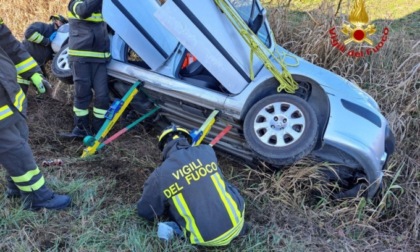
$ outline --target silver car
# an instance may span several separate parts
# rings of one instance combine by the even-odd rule
[[[288,51],[276,43],[265,15],[266,11],[258,0],[224,0],[243,20],[256,35],[267,50],[266,55],[281,73],[281,66],[273,55],[279,55],[298,86],[295,92],[278,92],[279,82],[261,59],[255,56],[250,60],[251,48],[213,0],[169,0],[162,4],[155,0],[129,1],[103,0],[103,15],[110,28],[112,61],[108,64],[108,73],[115,81],[110,84],[113,91],[121,95],[138,79],[144,83],[142,89],[146,96],[137,98],[131,105],[138,111],[147,111],[149,102],[144,102],[144,97],[160,105],[160,117],[189,129],[197,129],[213,110],[220,111],[215,124],[207,137],[207,141],[216,136],[228,123],[234,127],[215,147],[253,163],[264,162],[274,168],[290,165],[307,155],[336,164],[343,190],[336,195],[342,197],[355,196],[363,188],[367,197],[373,197],[381,186],[384,168],[394,149],[394,137],[375,100],[355,84]],[[57,53],[53,61],[53,73],[63,81],[72,82],[67,59],[67,43],[68,31],[62,32],[55,41]],[[187,53],[192,54],[196,60],[183,67]]]

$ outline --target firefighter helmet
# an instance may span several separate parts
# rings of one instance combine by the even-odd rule
[[[55,15],[51,15],[50,17],[50,21],[54,21],[57,20],[61,22],[63,24],[69,23],[68,22],[68,20],[61,15],[57,14]]]
[[[191,145],[192,141],[192,138],[189,133],[186,129],[173,124],[164,129],[159,137],[159,142],[158,146],[161,151],[162,151],[166,143],[170,141],[179,137],[184,137],[188,140]]]

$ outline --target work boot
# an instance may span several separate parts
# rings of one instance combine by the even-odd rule
[[[84,138],[85,136],[92,135],[92,133],[90,129],[89,118],[89,116],[88,115],[84,116],[80,116],[82,117],[74,116],[74,124],[77,126],[75,126],[70,134],[67,133],[68,137],[79,138]]]
[[[77,126],[75,126],[72,131],[71,134],[73,137],[82,138],[83,138],[88,135],[91,135],[89,131],[85,129],[80,128]]]
[[[45,185],[44,185],[39,189],[30,193],[26,192],[22,192],[24,208],[26,210],[36,211],[43,208],[54,210],[60,210],[65,208],[69,206],[71,202],[71,198],[69,196],[56,194]]]
[[[6,188],[6,197],[9,198],[17,198],[21,196],[20,190],[19,189],[13,181],[11,177],[10,176],[6,176],[7,183]]]

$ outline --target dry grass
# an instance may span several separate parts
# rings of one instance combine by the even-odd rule
[[[318,170],[329,166],[304,160],[280,173],[270,173],[263,167],[259,170],[243,167],[226,156],[220,155],[220,162],[227,177],[240,188],[247,201],[246,217],[253,225],[250,234],[221,250],[240,251],[420,251],[420,134],[419,104],[420,88],[420,51],[419,32],[407,34],[407,29],[391,29],[388,40],[380,52],[368,57],[356,59],[343,55],[332,47],[328,38],[328,31],[331,27],[341,25],[344,17],[334,17],[335,7],[325,3],[319,9],[301,13],[292,12],[280,7],[271,9],[269,17],[278,42],[291,51],[318,65],[322,66],[354,81],[375,98],[389,121],[397,139],[396,153],[391,159],[385,175],[385,186],[379,196],[372,202],[361,198],[339,201],[333,201],[320,195],[328,195],[330,188],[323,183]],[[71,104],[65,94],[63,104],[53,100],[38,100],[33,94],[29,96],[31,141],[38,162],[50,158],[61,158],[66,162],[63,167],[44,169],[50,185],[60,192],[70,192],[77,206],[69,211],[60,213],[49,212],[27,213],[15,209],[19,207],[18,202],[2,200],[0,206],[0,251],[44,251],[48,250],[89,251],[197,251],[198,249],[179,242],[165,248],[156,238],[155,227],[135,217],[133,206],[139,196],[143,182],[152,169],[159,163],[160,159],[155,143],[156,132],[148,131],[141,127],[125,136],[104,151],[100,157],[88,160],[78,159],[82,148],[80,142],[64,142],[57,137],[56,132],[70,129],[72,122]],[[65,14],[67,2],[31,0],[11,0],[0,4],[0,15],[19,39],[25,27],[35,20],[47,21],[50,14],[57,13]],[[377,27],[394,25],[389,21],[385,20],[376,22]]]
[[[31,23],[36,21],[47,22],[49,21],[49,17],[53,14],[61,14],[65,17],[67,12],[67,7],[68,1],[51,1],[29,0],[9,0],[1,3],[0,9],[0,15],[3,19],[5,23],[13,32],[16,38],[21,39],[23,38],[23,34],[27,26]]]
[[[332,47],[328,35],[328,30],[335,26],[339,27],[343,22],[343,17],[334,17],[334,7],[325,1],[320,9],[298,14],[279,8],[272,9],[270,17],[275,36],[284,47],[314,63],[329,69],[346,78],[353,80],[375,98],[391,125],[397,139],[396,153],[391,160],[389,167],[386,172],[386,179],[387,186],[382,194],[382,198],[377,205],[361,205],[355,202],[352,208],[348,201],[344,210],[341,205],[328,209],[330,213],[334,208],[341,213],[339,217],[347,219],[346,224],[357,221],[360,217],[351,219],[351,212],[355,217],[361,214],[365,215],[361,222],[366,228],[374,230],[379,234],[391,227],[396,231],[395,236],[399,239],[417,241],[419,237],[420,211],[419,213],[420,191],[419,179],[420,175],[420,149],[419,145],[420,133],[420,43],[418,32],[413,35],[407,33],[405,29],[390,29],[390,33],[384,47],[377,53],[369,57],[359,58],[348,57]],[[383,20],[375,23],[379,31],[386,27],[392,27],[392,21]],[[376,34],[375,41],[380,40],[380,34]],[[413,19],[413,25],[417,26],[417,21]]]

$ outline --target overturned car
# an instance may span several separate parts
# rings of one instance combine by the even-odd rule
[[[167,0],[163,5],[154,0],[133,1],[113,0],[103,0],[103,15],[110,28],[112,61],[108,64],[108,73],[114,81],[110,81],[111,89],[121,97],[136,80],[143,81],[142,91],[147,95],[135,99],[130,106],[144,114],[150,107],[145,97],[160,106],[160,117],[189,129],[198,128],[213,110],[221,111],[207,139],[211,139],[229,123],[234,128],[218,143],[217,148],[251,162],[264,162],[272,167],[281,167],[289,165],[308,155],[338,164],[342,180],[347,180],[341,195],[354,197],[361,188],[367,188],[366,195],[372,198],[380,187],[385,166],[394,149],[394,136],[374,99],[353,83],[327,70],[312,64],[277,45],[265,15],[266,11],[258,0],[223,0],[249,27],[268,51],[267,56],[280,73],[284,70],[272,55],[280,55],[298,88],[293,92],[278,91],[279,83],[272,71],[260,58],[250,59],[250,47],[225,14],[213,0]],[[71,73],[67,59],[68,28],[63,26],[54,41],[56,54],[53,61],[52,72],[65,82],[71,82]],[[193,55],[196,60],[185,66],[185,59]]]

